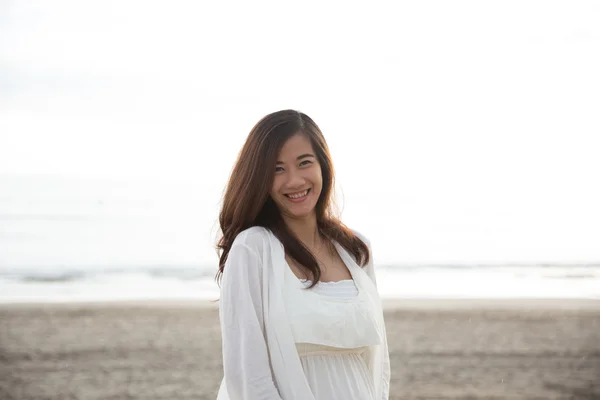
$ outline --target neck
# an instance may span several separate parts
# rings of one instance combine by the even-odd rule
[[[283,217],[285,223],[289,230],[306,246],[310,249],[314,249],[317,245],[320,239],[318,229],[316,215],[312,213],[311,215],[300,219]]]

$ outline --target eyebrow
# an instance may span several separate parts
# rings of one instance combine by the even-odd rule
[[[296,160],[300,160],[305,158],[309,158],[310,157],[314,158],[316,157],[312,154],[308,153],[304,154],[303,154],[297,157]],[[284,164],[282,161],[277,161],[275,165]]]

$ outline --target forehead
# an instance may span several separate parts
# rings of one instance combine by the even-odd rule
[[[310,141],[305,135],[298,133],[289,138],[284,144],[281,149],[278,155],[278,160],[293,159],[300,155],[305,154],[314,154],[314,150]]]

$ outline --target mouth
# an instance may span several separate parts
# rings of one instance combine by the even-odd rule
[[[311,190],[312,189],[307,189],[301,192],[298,192],[286,194],[285,195],[290,201],[294,202],[298,202],[303,200],[307,197]]]

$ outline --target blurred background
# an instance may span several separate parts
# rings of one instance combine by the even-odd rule
[[[382,283],[381,292],[386,297],[561,297],[600,298],[600,159],[598,155],[600,136],[600,7],[597,2],[503,1],[331,3],[243,2],[40,1],[0,1],[0,302],[217,297],[215,240],[220,199],[235,158],[252,126],[265,114],[284,108],[300,109],[317,121],[329,142],[338,175],[338,194],[344,222],[371,238]]]
[[[214,399],[223,376],[218,302],[216,239],[221,196],[239,150],[253,125],[267,113],[288,108],[304,111],[319,124],[329,144],[337,171],[338,202],[345,223],[371,239],[392,365],[389,399],[600,399],[600,79],[600,3],[593,1],[379,1],[359,2],[63,0],[0,0],[0,398],[4,400]]]

